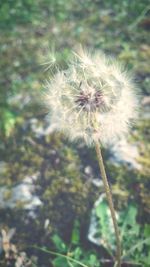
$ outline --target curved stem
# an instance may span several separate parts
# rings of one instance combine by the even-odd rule
[[[119,235],[119,231],[117,222],[115,214],[114,206],[113,203],[112,196],[108,182],[106,174],[105,169],[101,152],[100,146],[98,142],[95,142],[95,147],[98,160],[100,170],[102,179],[103,181],[106,195],[110,210],[112,219],[115,232],[116,240],[117,249],[116,258],[116,265],[114,266],[121,267],[121,244]]]

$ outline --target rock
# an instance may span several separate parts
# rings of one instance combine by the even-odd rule
[[[36,118],[33,118],[28,121],[28,122],[30,125],[32,130],[36,137],[40,138],[40,137],[49,135],[53,133],[56,129],[56,125],[55,124],[51,124],[47,126],[46,124],[46,120],[44,124],[42,123],[41,125],[39,122]]]
[[[126,164],[129,168],[134,169],[140,170],[142,167],[138,162],[137,160],[139,156],[139,154],[137,146],[135,144],[131,144],[125,139],[123,139],[117,142],[111,149],[112,154],[110,157],[110,161],[115,164]]]
[[[12,209],[18,207],[19,205],[22,209],[29,210],[33,210],[38,207],[42,205],[42,203],[38,196],[34,195],[35,187],[34,183],[33,183],[38,177],[38,173],[29,177],[25,177],[23,181],[16,185],[11,188],[9,188],[6,186],[4,186],[0,187],[0,207],[1,209],[10,208]]]

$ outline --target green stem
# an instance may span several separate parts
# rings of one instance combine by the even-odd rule
[[[55,252],[44,248],[41,248],[37,246],[31,246],[34,248],[44,252],[52,255],[59,256],[66,259],[67,260],[69,260],[83,267],[88,267],[88,266],[84,264],[79,261],[74,259],[75,258],[70,257],[70,256]]]
[[[99,143],[97,142],[95,142],[95,147],[98,160],[101,176],[103,181],[106,195],[110,210],[112,219],[115,232],[116,240],[117,249],[116,258],[116,262],[118,264],[114,266],[121,267],[121,244],[120,239],[118,226],[115,214],[115,212],[112,197],[112,196],[108,182],[106,174],[103,160]]]

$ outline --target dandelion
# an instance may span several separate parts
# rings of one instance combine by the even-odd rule
[[[107,179],[100,148],[100,144],[108,145],[127,133],[131,122],[136,115],[136,109],[137,103],[134,91],[134,84],[133,84],[129,74],[114,59],[106,57],[103,53],[89,53],[81,48],[78,53],[73,53],[73,58],[68,64],[68,68],[57,72],[54,76],[47,84],[47,88],[44,97],[44,101],[49,111],[50,119],[51,123],[55,124],[57,130],[62,131],[72,140],[83,139],[88,146],[95,146],[97,155],[102,178],[104,183],[105,190],[110,209],[116,236],[117,246],[116,266],[121,267],[121,247],[118,228],[111,194]]]
[[[51,49],[47,48],[46,51],[47,49],[46,55],[47,53],[48,60],[43,62],[43,63],[40,64],[44,66],[45,66],[44,72],[45,71],[47,71],[51,68],[56,64],[56,55],[54,46],[52,46]]]
[[[102,53],[91,55],[81,49],[78,54],[74,54],[73,58],[69,64],[68,69],[64,71],[58,71],[56,75],[47,84],[47,88],[44,99],[50,113],[50,122],[55,124],[58,131],[63,131],[71,140],[84,139],[88,145],[94,145],[95,141],[99,141],[104,144],[108,144],[115,141],[127,133],[131,120],[136,116],[136,101],[133,88],[134,87],[126,72],[120,67],[118,63],[111,59],[106,58]]]

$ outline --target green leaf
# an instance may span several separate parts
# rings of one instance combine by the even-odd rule
[[[99,219],[99,229],[100,231],[102,244],[108,249],[107,244],[105,242],[109,243],[110,246],[113,246],[114,242],[114,230],[112,224],[112,219],[110,213],[109,207],[107,203],[104,199],[101,199],[101,200],[97,207],[96,208],[96,214]]]
[[[75,220],[73,229],[71,239],[71,244],[78,245],[80,240],[80,233],[79,228],[80,224],[79,226],[79,221]]]
[[[81,262],[71,257],[72,254],[71,252],[71,255],[65,255],[49,250],[45,248],[41,248],[37,246],[31,246],[34,247],[36,249],[37,249],[46,253],[54,255],[58,258],[58,257],[66,259],[68,263],[69,262],[70,264],[70,262],[74,264],[77,264],[83,267],[90,267]]]
[[[6,136],[9,137],[14,126],[17,118],[17,116],[12,112],[7,109],[4,109],[2,112],[2,116],[1,120],[0,127]]]
[[[77,247],[73,252],[74,258],[78,260],[79,260],[83,252],[82,251],[80,247]]]
[[[91,253],[89,260],[89,265],[91,266],[95,266],[97,263],[97,259],[96,255],[92,254]]]
[[[65,244],[61,238],[57,235],[55,235],[57,234],[53,235],[52,240],[59,252],[67,252],[67,248]]]
[[[66,259],[59,256],[60,257],[55,258],[52,262],[54,266],[55,267],[67,267],[68,265],[67,260]]]
[[[150,237],[150,224],[145,224],[144,229],[144,236],[146,237]]]
[[[150,238],[148,238],[143,240],[142,240],[137,243],[133,246],[132,246],[130,250],[126,252],[123,256],[123,258],[126,257],[134,252],[136,252],[134,251],[138,249],[141,250],[141,248],[144,246],[142,245],[150,244]]]
[[[138,225],[136,221],[137,211],[137,207],[131,204],[124,210],[124,211],[120,213],[119,220],[122,225],[121,228],[121,236],[122,240],[123,238],[128,232],[129,235],[129,233],[133,235],[133,234],[137,236],[139,235],[140,228],[139,223]]]

